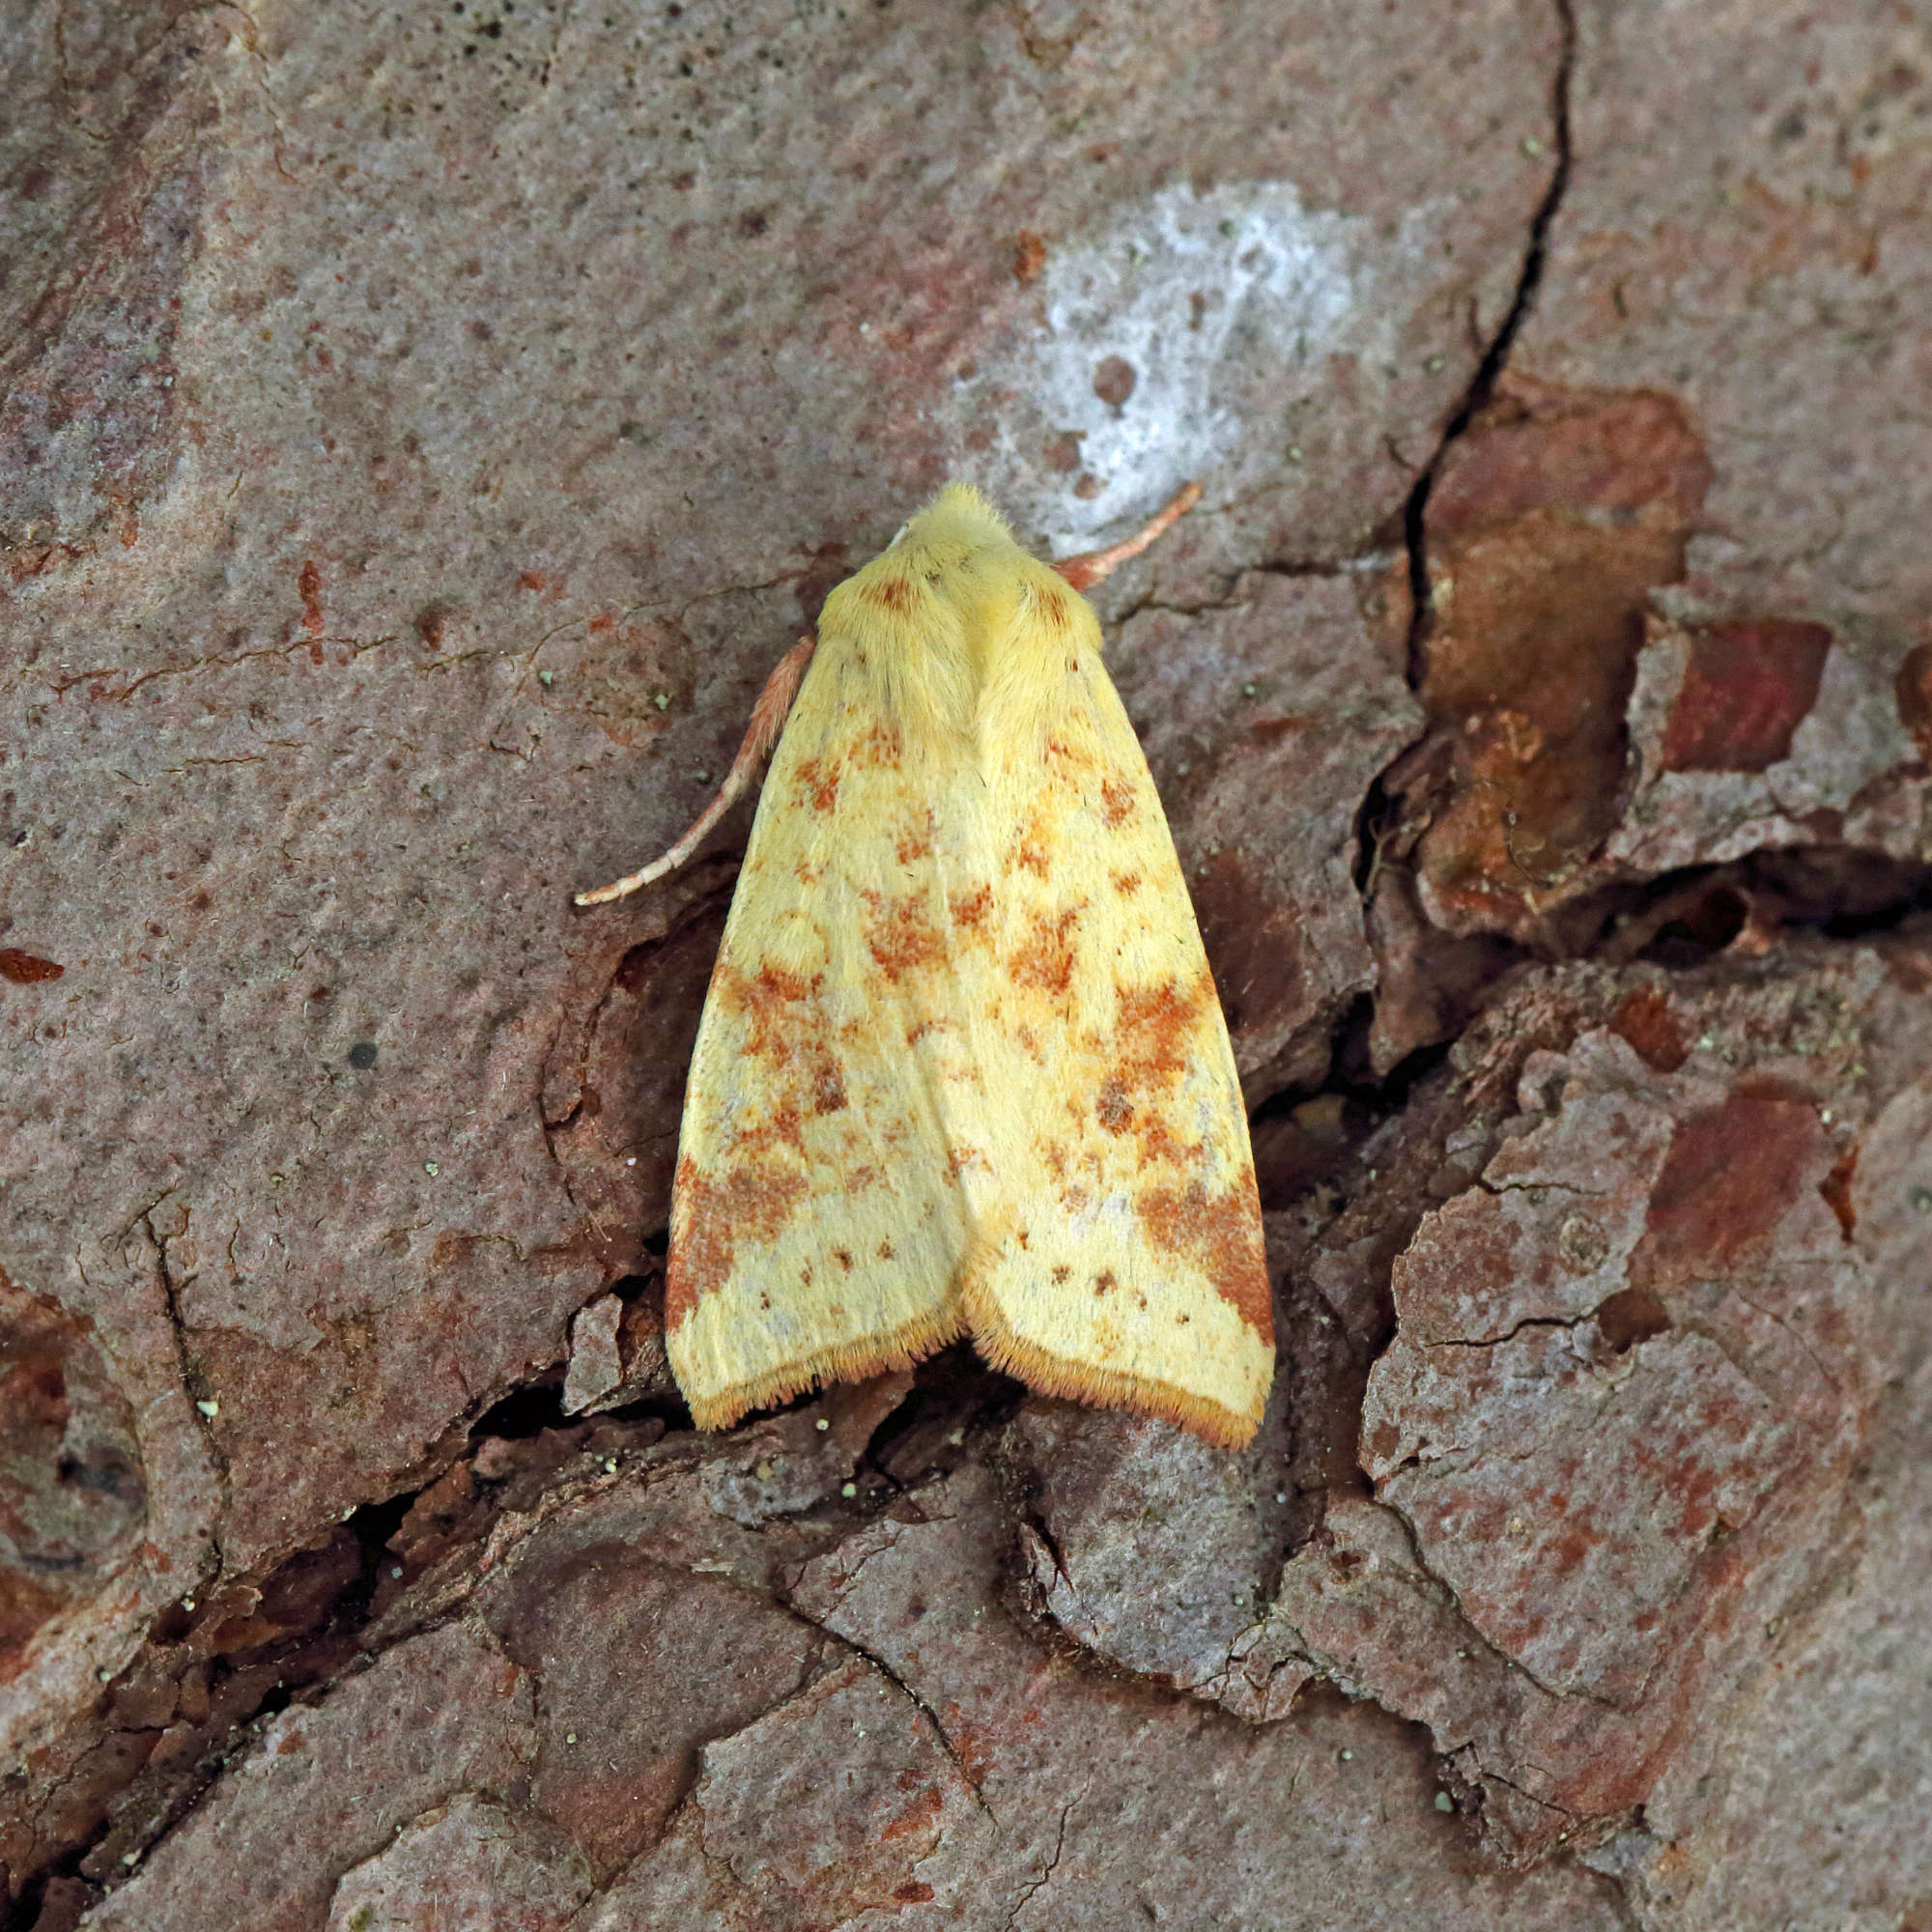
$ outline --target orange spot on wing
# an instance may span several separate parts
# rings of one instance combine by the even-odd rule
[[[1136,814],[1137,803],[1133,787],[1125,781],[1116,779],[1108,779],[1102,782],[1100,815],[1103,823],[1109,830],[1117,828]]]
[[[867,935],[867,949],[892,982],[897,983],[906,974],[941,963],[947,954],[944,940],[933,924],[923,902],[913,898],[887,899],[881,895],[869,893],[867,896],[870,914]]]
[[[1111,882],[1116,892],[1124,897],[1131,897],[1137,893],[1143,882],[1140,874],[1136,872],[1112,874]]]
[[[1251,1179],[1209,1197],[1197,1181],[1184,1188],[1148,1188],[1136,1202],[1136,1213],[1151,1244],[1192,1262],[1247,1324],[1264,1339],[1272,1338],[1271,1306],[1258,1200]]]
[[[992,893],[990,886],[982,884],[975,890],[952,900],[951,909],[952,918],[957,924],[976,929],[982,925],[991,908]]]
[[[1076,959],[1070,935],[1080,916],[1077,907],[1064,910],[1057,921],[1049,921],[1043,914],[1034,914],[1026,942],[1008,959],[1009,973],[1014,983],[1059,995],[1067,992]]]
[[[932,848],[929,821],[925,826],[902,828],[896,836],[895,850],[900,865],[910,865],[930,856]]]
[[[720,1178],[701,1171],[687,1157],[677,1165],[673,1240],[667,1272],[666,1327],[673,1331],[692,1316],[700,1297],[723,1289],[733,1275],[738,1243],[745,1239],[768,1246],[777,1239],[808,1189],[805,1176],[791,1163],[753,1158],[733,1166]]]
[[[909,612],[917,600],[918,593],[911,583],[899,577],[885,577],[867,583],[861,594],[866,602],[899,615]]]
[[[836,801],[840,774],[836,767],[829,771],[825,770],[817,759],[807,759],[801,763],[795,777],[795,799],[801,805],[807,805],[818,811],[830,811]]]
[[[1117,1136],[1124,1131],[1132,1120],[1135,1110],[1122,1082],[1116,1076],[1110,1076],[1101,1086],[1095,1107],[1096,1116],[1102,1127],[1109,1133]]]

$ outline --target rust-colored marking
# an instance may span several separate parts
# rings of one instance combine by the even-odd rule
[[[1094,1291],[1096,1297],[1103,1297],[1119,1287],[1118,1278],[1110,1268],[1097,1273],[1094,1279]]]
[[[65,967],[55,961],[15,949],[0,949],[0,976],[16,984],[31,984],[56,980],[64,975]]]
[[[867,935],[868,951],[892,982],[897,983],[906,974],[942,963],[947,953],[943,938],[932,923],[922,901],[909,897],[887,900],[882,895],[868,894],[867,897],[870,914]]]
[[[694,1313],[700,1297],[723,1289],[734,1271],[737,1243],[747,1239],[769,1247],[782,1230],[808,1189],[805,1177],[789,1164],[750,1160],[718,1179],[704,1173],[687,1156],[677,1167],[675,1231],[667,1272],[666,1320],[668,1330],[676,1330]]]
[[[895,838],[895,856],[900,864],[910,866],[930,856],[933,850],[929,824],[923,827],[901,829]]]
[[[883,578],[867,583],[862,593],[864,601],[901,616],[910,612],[918,599],[918,591],[914,585],[902,578],[895,576]]]
[[[749,1155],[760,1154],[774,1147],[786,1147],[803,1153],[804,1144],[800,1116],[796,1107],[789,1100],[781,1099],[765,1120],[741,1130],[734,1140],[730,1157],[735,1162]]]
[[[993,895],[990,885],[982,884],[975,890],[956,898],[952,903],[952,915],[956,923],[976,930],[982,925],[991,908]]]
[[[1056,633],[1064,633],[1070,625],[1070,612],[1065,596],[1053,585],[1043,585],[1036,592],[1036,604],[1038,615],[1047,627]]]
[[[1689,1057],[1690,1047],[1670,1010],[1668,997],[1657,987],[1640,987],[1626,995],[1610,1021],[1610,1026],[1653,1069],[1667,1073],[1677,1071]]]
[[[804,1045],[823,1037],[823,1019],[817,1009],[819,980],[766,963],[753,976],[742,975],[721,955],[713,985],[724,1009],[745,1015],[748,1029],[747,1053],[777,1066],[786,1065]]]
[[[896,727],[875,720],[858,739],[853,749],[853,762],[873,768],[896,769],[901,762],[902,742]]]
[[[1172,980],[1154,987],[1133,988],[1117,985],[1117,1039],[1118,1071],[1129,1091],[1144,1093],[1152,1085],[1164,1084],[1186,1068],[1204,1009],[1204,1001],[1214,997],[1210,980],[1204,989],[1184,987]]]
[[[878,1244],[876,1251],[878,1259],[882,1261],[890,1261],[895,1259],[895,1251],[893,1243],[890,1238],[882,1238]]]
[[[1030,832],[1021,841],[1014,854],[1014,863],[1042,880],[1046,879],[1051,869],[1050,856]]]
[[[1079,916],[1078,908],[1068,908],[1052,923],[1040,914],[1034,914],[1028,938],[1008,961],[1009,973],[1015,984],[1036,988],[1056,995],[1065,994],[1070,985],[1074,965],[1074,952],[1070,937]]]
[[[1023,287],[1036,280],[1045,266],[1048,250],[1043,238],[1035,231],[1023,230],[1015,236],[1012,273]]]
[[[1127,782],[1117,779],[1108,779],[1102,782],[1100,814],[1103,824],[1110,830],[1117,828],[1135,815],[1137,803],[1133,789]]]
[[[1139,890],[1143,882],[1140,874],[1136,872],[1113,873],[1111,882],[1116,892],[1123,897],[1132,897]]]
[[[1820,624],[1783,620],[1746,620],[1716,625],[1690,633],[1690,660],[1663,731],[1662,763],[1666,771],[1761,772],[1789,755],[1793,734],[1816,702],[1833,633]]]
[[[1183,1168],[1200,1155],[1201,1142],[1183,1143],[1174,1135],[1164,1115],[1154,1111],[1142,1111],[1135,1129],[1139,1154],[1139,1166],[1144,1171],[1150,1167],[1162,1166],[1178,1169]]]
[[[831,810],[836,801],[840,774],[836,767],[828,773],[815,758],[801,762],[795,777],[795,796],[797,803],[822,812]]]
[[[1149,1187],[1136,1202],[1136,1213],[1151,1241],[1157,1247],[1191,1261],[1250,1327],[1264,1338],[1271,1337],[1271,1307],[1258,1201],[1251,1182],[1236,1185],[1210,1197],[1197,1180],[1183,1189]]]
[[[1069,1266],[1065,1264],[1057,1264],[1051,1268],[1051,1279],[1055,1285],[1063,1285],[1070,1278],[1071,1270]]]
[[[839,1068],[835,1065],[828,1063],[821,1065],[815,1076],[813,1086],[813,1104],[815,1113],[822,1115],[842,1111],[848,1103],[846,1091]]]
[[[1124,1131],[1133,1119],[1135,1110],[1121,1080],[1117,1077],[1110,1077],[1101,1086],[1095,1107],[1096,1116],[1102,1127],[1109,1133],[1117,1136]]]
[[[853,1259],[849,1250],[842,1248],[833,1250],[833,1257],[839,1264],[843,1270],[849,1273],[853,1265]]]

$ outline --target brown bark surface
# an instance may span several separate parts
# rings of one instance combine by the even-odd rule
[[[1470,0],[1368,9],[1286,0],[440,5],[384,9],[9,0],[0,12],[0,1915],[37,1932],[709,1928],[1419,1927],[1901,1932],[1932,1918],[1932,29],[1892,0]],[[668,844],[716,785],[766,673],[823,600],[949,474],[981,484],[1048,553],[1110,541],[1199,476],[1201,508],[1099,590],[1113,668],[1169,810],[1252,1104],[1282,1355],[1261,1437],[1230,1456],[1154,1422],[1036,1399],[961,1350],[710,1436],[692,1432],[663,1354],[662,1255],[684,1069],[749,820],[742,809],[664,886],[584,914],[568,900]]]

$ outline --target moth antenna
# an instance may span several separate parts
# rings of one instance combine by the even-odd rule
[[[1052,566],[1076,590],[1085,591],[1105,579],[1122,564],[1141,554],[1197,503],[1203,494],[1201,484],[1189,481],[1164,508],[1138,532],[1106,549],[1075,554]]]
[[[658,881],[687,861],[713,827],[753,784],[759,764],[775,746],[815,649],[816,638],[808,634],[777,664],[756,700],[745,737],[716,797],[683,836],[658,859],[634,873],[601,889],[576,895],[574,902],[582,907],[612,901]]]

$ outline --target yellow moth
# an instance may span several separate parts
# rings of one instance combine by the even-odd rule
[[[1193,486],[1135,538],[1050,568],[1028,554],[974,488],[951,484],[825,603],[819,625],[774,671],[721,797],[663,860],[578,902],[616,898],[682,864],[777,743],[713,976],[689,1076],[674,1187],[667,1293],[668,1353],[698,1425],[713,1429],[816,1383],[906,1366],[959,1336],[1037,1391],[1162,1415],[1231,1447],[1254,1435],[1273,1374],[1270,1300],[1245,1114],[1223,1017],[1161,806],[1131,724],[1101,663],[1099,623],[1081,591],[1150,542],[1199,497]]]

